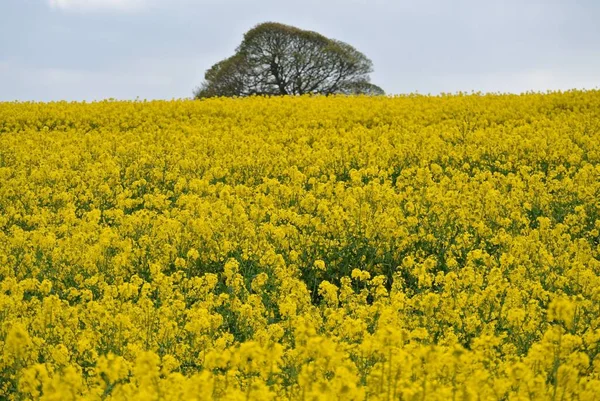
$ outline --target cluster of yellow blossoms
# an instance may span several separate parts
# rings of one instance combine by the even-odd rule
[[[82,103],[0,103],[0,398],[20,400],[489,400],[600,400],[600,91],[573,91],[542,94],[372,97],[302,97]]]

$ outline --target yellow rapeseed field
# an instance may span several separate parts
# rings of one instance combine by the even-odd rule
[[[301,97],[81,103],[0,103],[0,399],[38,400],[600,400],[600,90],[551,93],[377,97]]]

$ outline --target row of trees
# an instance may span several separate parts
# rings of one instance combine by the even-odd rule
[[[347,43],[326,37],[318,33],[278,23],[268,22],[256,26],[245,34],[242,42],[237,48],[234,55],[213,65],[205,74],[205,81],[194,92],[195,98],[203,98],[221,96],[332,94],[359,94],[380,95],[385,93],[379,86],[371,84],[369,74],[373,71],[372,62],[366,56]]]

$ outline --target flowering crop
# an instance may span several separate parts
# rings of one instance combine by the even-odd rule
[[[571,91],[542,94],[375,97],[295,97],[136,102],[52,103],[0,103],[0,398],[46,400],[459,400],[600,400],[600,91]]]

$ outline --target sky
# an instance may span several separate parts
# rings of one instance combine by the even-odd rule
[[[600,88],[600,0],[227,0],[0,0],[0,101],[89,101],[105,99],[174,99],[191,97],[194,88],[201,84],[205,71],[215,63],[233,54],[244,33],[260,22],[274,21],[313,31],[351,44],[373,61],[372,82],[382,87],[388,94],[476,92],[520,92]]]

